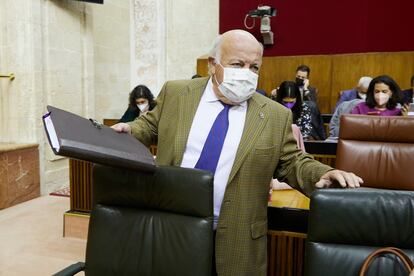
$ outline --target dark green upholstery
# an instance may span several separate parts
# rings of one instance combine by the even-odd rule
[[[357,275],[366,257],[377,248],[390,246],[402,249],[414,260],[414,191],[406,191],[361,188],[359,189],[325,189],[316,191],[312,194],[311,199],[305,268],[305,275],[311,276],[352,275]],[[402,266],[394,264],[394,257],[387,256],[377,258],[371,266],[367,275],[408,275]]]
[[[90,276],[97,275],[140,275],[144,276],[171,275],[211,275],[213,247],[213,176],[205,171],[175,167],[159,167],[154,174],[116,168],[99,165],[95,165],[93,169],[93,207],[90,220],[87,245],[85,267],[85,274]]]

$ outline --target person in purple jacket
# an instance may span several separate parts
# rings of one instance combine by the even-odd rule
[[[408,109],[406,105],[401,108],[397,107],[400,97],[401,90],[397,83],[390,77],[386,75],[382,75],[373,79],[370,83],[367,92],[365,101],[355,106],[351,113],[352,114],[372,115],[383,116],[393,116],[406,115]]]
[[[340,93],[340,97],[336,104],[335,109],[342,103],[346,101],[350,101],[356,99],[360,99],[365,100],[367,90],[372,79],[372,77],[366,76],[360,78],[358,83],[356,87],[352,89],[348,90],[345,90]]]

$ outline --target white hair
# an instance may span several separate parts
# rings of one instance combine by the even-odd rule
[[[213,42],[212,47],[209,52],[209,58],[213,58],[216,61],[220,61],[221,55],[221,51],[222,35],[218,35]],[[212,71],[211,69],[212,65],[209,61],[208,63],[208,71],[209,75],[212,75]]]
[[[209,57],[211,57],[217,60],[220,60],[221,56],[221,51],[222,35],[218,35],[213,42],[211,50],[209,52]]]
[[[358,83],[358,86],[364,88],[368,88],[370,83],[372,79],[371,77],[365,76],[363,77],[361,77]]]

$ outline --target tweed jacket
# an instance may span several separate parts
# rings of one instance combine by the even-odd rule
[[[332,169],[314,160],[297,148],[297,144],[292,133],[292,120],[290,110],[258,93],[254,94],[249,100],[244,129],[233,166],[228,180],[222,204],[216,235],[216,268],[219,276],[266,275],[267,247],[267,204],[269,185],[273,175],[280,180],[284,180],[303,192],[307,194],[311,193],[314,185],[324,173]],[[168,165],[177,166],[181,164],[193,119],[207,82],[209,78],[198,78],[198,79],[167,82],[157,98],[157,106],[150,112],[129,123],[134,136],[148,146],[156,140],[158,144],[158,151],[156,161],[159,165]]]

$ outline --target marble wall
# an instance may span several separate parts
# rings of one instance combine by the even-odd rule
[[[213,41],[218,34],[219,0],[213,0],[209,1],[197,0],[192,1],[178,0],[132,0],[132,33],[131,56],[132,60],[131,73],[131,87],[141,83],[146,84],[156,96],[166,80],[183,79],[188,79],[196,73],[196,59],[209,51]]]
[[[25,143],[39,143],[41,193],[45,194],[68,185],[68,162],[66,158],[55,156],[51,151],[45,136],[41,116],[46,110],[46,105],[53,105],[70,111],[85,117],[101,120],[105,118],[119,118],[126,109],[128,94],[134,86],[141,83],[147,84],[156,96],[166,80],[188,78],[196,72],[196,58],[208,52],[212,41],[218,33],[218,0],[207,1],[161,0],[107,0],[101,5],[70,0],[0,0],[0,73],[14,73],[16,77],[14,81],[0,78],[0,142]]]
[[[119,116],[125,106],[125,97],[130,87],[130,50],[129,46],[130,24],[129,1],[105,0],[105,6],[69,0],[0,0],[0,73],[14,72],[16,79],[11,82],[5,79],[0,79],[0,142],[29,143],[39,143],[41,187],[42,195],[69,184],[68,163],[66,158],[55,156],[51,151],[45,136],[41,116],[46,110],[46,105],[53,105],[70,111],[85,117],[91,117],[101,120],[105,117]]]

